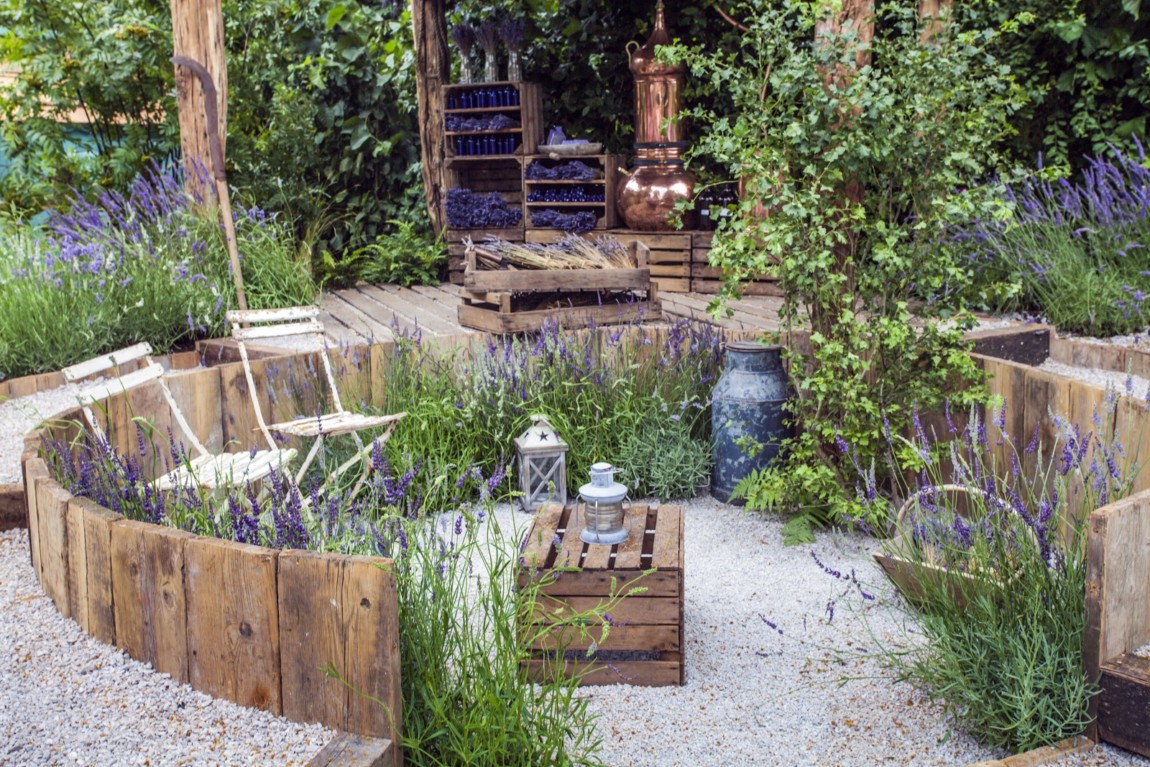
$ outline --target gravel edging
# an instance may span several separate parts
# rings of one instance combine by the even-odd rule
[[[0,693],[0,763],[33,767],[52,765],[212,767],[219,765],[304,765],[336,734],[318,725],[299,725],[260,710],[242,707],[193,690],[83,633],[77,624],[61,615],[39,587],[29,562],[27,531],[22,529],[0,534]]]

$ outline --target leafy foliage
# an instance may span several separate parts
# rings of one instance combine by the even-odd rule
[[[1146,136],[1147,128],[1145,104],[1150,102],[1150,21],[1140,0],[1104,0],[1098,3],[1081,0],[1030,0],[1008,4],[984,0],[954,4],[956,16],[963,24],[997,29],[1000,33],[988,42],[989,53],[1009,68],[1027,96],[1012,122],[1019,132],[1007,144],[1017,159],[1029,163],[1042,154],[1049,164],[1081,166],[1085,155],[1103,152],[1108,144],[1125,144],[1131,137]]]
[[[958,268],[922,244],[943,228],[949,212],[985,205],[981,193],[960,191],[994,164],[993,142],[1007,134],[1006,118],[1013,102],[1010,82],[984,53],[985,34],[954,29],[923,46],[912,14],[889,8],[878,19],[879,34],[867,50],[847,32],[812,44],[817,8],[803,3],[771,4],[759,1],[742,4],[754,12],[747,35],[738,50],[708,52],[680,47],[663,54],[686,59],[695,75],[728,92],[737,104],[732,115],[696,110],[697,123],[710,126],[693,153],[717,158],[748,190],[735,216],[719,227],[710,259],[729,276],[728,295],[736,291],[738,281],[763,272],[776,275],[786,293],[780,313],[797,395],[790,409],[798,430],[781,461],[745,481],[740,488],[752,506],[798,511],[808,520],[857,516],[837,439],[844,438],[871,459],[886,431],[900,432],[910,424],[913,403],[933,407],[948,388],[978,380],[979,374],[964,351],[962,319],[947,326],[927,318],[912,320],[907,304],[911,286],[937,286]],[[980,389],[972,386],[956,396],[977,399]],[[855,70],[862,51],[875,62]]]
[[[328,286],[361,280],[374,284],[392,284],[404,286],[438,284],[447,253],[442,240],[433,237],[425,231],[418,230],[413,223],[405,221],[393,221],[396,230],[372,243],[347,254],[338,262],[328,256],[324,261],[324,270],[321,276],[321,284]]]

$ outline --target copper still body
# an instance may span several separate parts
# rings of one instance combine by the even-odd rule
[[[686,123],[679,118],[682,90],[686,75],[686,65],[680,64],[669,65],[656,61],[655,54],[656,46],[671,44],[666,28],[663,1],[656,4],[656,21],[651,36],[641,47],[634,40],[628,44],[629,65],[635,81],[636,158],[634,171],[621,180],[616,193],[617,209],[629,228],[641,231],[661,231],[675,229],[672,214],[679,200],[693,200],[696,181],[694,174],[685,169],[682,156],[689,143],[686,139]],[[697,212],[685,211],[682,217],[682,228],[693,229],[697,226]]]

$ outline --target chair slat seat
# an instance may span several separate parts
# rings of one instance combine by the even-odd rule
[[[273,424],[268,427],[272,432],[303,438],[315,438],[321,435],[334,436],[362,431],[381,427],[395,422],[407,414],[403,413],[374,416],[346,411]]]
[[[295,449],[260,450],[254,456],[246,452],[200,456],[157,479],[155,483],[156,490],[170,490],[176,487],[190,484],[210,488],[235,485],[264,478],[276,468],[287,467],[297,454]]]

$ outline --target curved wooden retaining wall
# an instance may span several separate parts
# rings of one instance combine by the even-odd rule
[[[75,426],[53,423],[27,435],[22,462],[32,564],[42,587],[61,613],[75,620],[85,632],[206,693],[303,722],[397,742],[401,711],[399,636],[396,584],[385,559],[264,548],[211,538],[124,518],[87,499],[73,496],[51,478],[40,452],[47,438],[67,438]],[[237,417],[251,410],[240,365],[225,365],[170,377],[169,386],[200,437],[218,449],[225,437],[235,438],[234,449],[247,449],[250,417]],[[171,414],[152,384],[108,399],[104,417],[116,448],[136,454],[133,415],[147,415],[158,423],[157,445],[165,446]],[[310,365],[309,355],[279,358],[269,380],[281,380]],[[385,703],[386,708],[367,700],[320,670],[333,665],[350,686]],[[398,747],[390,748],[387,764],[401,763]],[[76,410],[60,418],[79,418]]]

